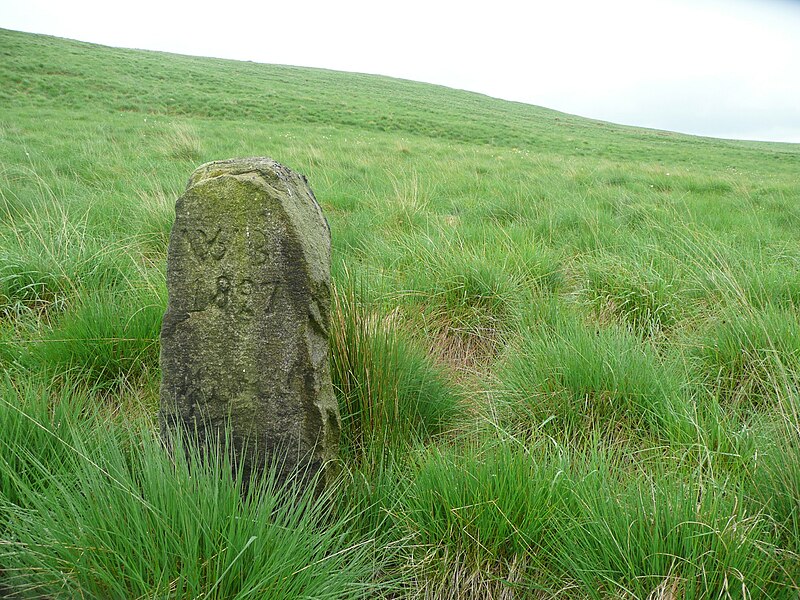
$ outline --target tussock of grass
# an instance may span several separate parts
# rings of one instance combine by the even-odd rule
[[[401,293],[408,305],[404,312],[410,320],[424,329],[433,353],[455,369],[467,372],[483,369],[498,353],[506,333],[515,326],[519,311],[527,295],[555,280],[555,260],[545,253],[539,254],[536,249],[514,244],[513,239],[480,227],[453,234],[442,231],[424,237],[401,236],[394,250],[404,255],[401,260],[409,265],[402,279]]]
[[[401,331],[392,317],[381,317],[357,283],[351,278],[335,290],[334,298],[331,363],[332,380],[339,400],[343,428],[342,437],[346,454],[352,459],[373,459],[375,451],[380,455],[386,447],[398,448],[414,442],[426,440],[451,426],[457,412],[458,400],[440,369],[433,365],[425,353]]]
[[[160,258],[165,255],[169,241],[170,232],[175,216],[175,198],[180,194],[176,191],[169,193],[157,183],[152,191],[139,190],[137,194],[138,198],[138,205],[135,223],[138,225],[137,232],[131,239],[142,245],[144,252]]]
[[[3,434],[0,446],[2,457],[2,468],[0,472],[0,493],[5,511],[12,505],[27,509],[31,495],[42,494],[48,484],[49,474],[62,471],[69,460],[70,448],[59,439],[72,436],[91,439],[97,423],[96,418],[97,409],[92,405],[92,397],[78,391],[71,381],[55,390],[40,382],[23,380],[14,381],[7,374],[0,383],[2,395],[0,402],[0,424]],[[2,536],[9,535],[7,526],[3,525]]]
[[[653,346],[621,327],[588,325],[575,320],[574,316],[557,312],[544,315],[547,320],[523,332],[519,344],[510,352],[499,374],[501,392],[498,406],[500,421],[504,428],[519,432],[543,430],[550,432],[563,432],[570,436],[583,436],[598,429],[610,432],[620,430],[634,433],[666,434],[676,423],[688,401],[682,390],[680,365],[663,358]]]
[[[774,408],[782,396],[784,374],[789,373],[796,384],[796,373],[800,372],[800,319],[796,310],[769,307],[765,309],[732,308],[719,314],[699,336],[695,350],[708,386],[729,406],[734,409],[768,408],[771,402]]]
[[[183,123],[178,122],[172,124],[170,128],[164,133],[164,139],[165,151],[168,157],[190,163],[200,161],[202,154],[201,141],[193,127]]]
[[[590,598],[624,597],[647,598],[668,591],[673,597],[704,598],[726,593],[735,597],[777,597],[784,593],[781,586],[774,583],[783,566],[771,547],[767,521],[761,515],[748,513],[740,496],[734,491],[715,490],[713,481],[690,481],[659,470],[652,464],[650,474],[636,478],[616,478],[614,464],[606,463],[571,480],[568,485],[571,519],[566,523],[567,532],[560,535],[559,562],[572,577],[576,577],[580,589]]]
[[[526,452],[524,448],[508,444],[503,447],[477,448],[466,451],[434,450],[421,456],[411,485],[397,509],[399,531],[407,534],[405,566],[411,576],[438,597],[457,598],[502,597],[504,588],[530,588],[532,576],[544,571],[554,551],[555,532],[561,523],[558,514],[561,475],[558,461],[542,461],[539,454]]]
[[[795,587],[800,585],[800,502],[800,447],[798,447],[798,431],[777,436],[777,442],[761,462],[750,482],[750,491],[754,506],[768,514],[775,528],[779,542],[776,552],[782,561],[787,574]]]
[[[143,288],[120,287],[85,292],[77,304],[54,321],[48,333],[28,350],[21,361],[29,368],[47,372],[56,377],[68,377],[85,381],[91,386],[117,387],[141,378],[152,377],[158,374],[159,334],[166,303],[166,291],[163,285]]]
[[[460,598],[573,597],[588,598],[647,598],[670,592],[674,597],[705,598],[724,593],[756,597],[783,597],[797,557],[776,552],[772,521],[760,510],[751,511],[743,493],[734,486],[727,490],[710,477],[685,478],[652,453],[642,471],[629,469],[633,456],[610,448],[597,436],[592,449],[577,452],[542,444],[524,445],[507,436],[501,441],[461,450],[441,449],[420,453],[413,477],[392,508],[392,531],[402,545],[392,564],[406,582],[413,582],[410,597]]]
[[[677,268],[676,264],[659,265],[635,263],[620,260],[617,256],[600,254],[585,261],[586,293],[587,299],[601,318],[615,321],[644,337],[655,337],[675,327],[686,310],[687,299],[681,291],[681,282],[676,274]]]

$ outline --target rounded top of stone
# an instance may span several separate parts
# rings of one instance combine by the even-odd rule
[[[268,157],[244,157],[208,162],[197,168],[191,176],[188,183],[190,187],[211,179],[222,176],[238,176],[248,174],[257,174],[269,181],[277,179],[285,181],[298,176],[305,180],[301,175],[295,173],[287,167]]]

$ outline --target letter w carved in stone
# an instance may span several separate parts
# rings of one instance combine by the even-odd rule
[[[183,230],[184,235],[188,240],[192,252],[195,257],[201,261],[205,261],[209,257],[216,261],[221,260],[227,251],[226,237],[221,227],[217,227],[213,233],[203,229]]]

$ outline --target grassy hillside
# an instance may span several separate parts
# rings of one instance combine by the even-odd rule
[[[380,77],[123,50],[0,30],[0,404],[0,591],[27,597],[86,598],[797,598],[800,580],[800,145],[724,141],[612,125],[461,91]],[[287,506],[268,479],[251,489],[244,502],[222,459],[201,472],[166,457],[157,442],[158,335],[166,298],[163,272],[174,204],[193,168],[211,159],[267,155],[306,175],[333,228],[335,296],[331,359],[344,425],[342,479],[324,502],[300,497]]]

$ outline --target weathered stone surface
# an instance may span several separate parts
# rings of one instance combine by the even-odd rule
[[[330,287],[330,229],[304,177],[268,158],[248,158],[207,163],[196,170],[176,205],[176,217],[169,243],[167,266],[168,305],[161,331],[161,428],[168,442],[177,423],[186,427],[203,443],[220,438],[228,426],[246,475],[276,461],[282,480],[299,468],[317,472],[335,458],[341,422],[331,382],[328,358]]]

